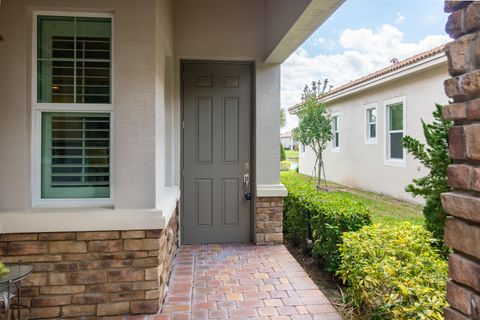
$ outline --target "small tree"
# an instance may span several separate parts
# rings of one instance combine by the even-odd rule
[[[414,179],[412,183],[407,186],[405,190],[415,196],[421,196],[427,201],[423,210],[426,221],[426,227],[443,245],[444,223],[445,225],[446,213],[442,208],[440,194],[451,190],[447,182],[447,170],[448,166],[451,162],[448,155],[448,132],[453,122],[444,118],[442,114],[442,110],[443,106],[437,104],[433,114],[435,120],[431,123],[425,123],[422,119],[422,124],[426,145],[419,142],[417,139],[407,136],[403,139],[403,146],[430,171],[425,177]]]
[[[287,122],[286,116],[286,112],[285,108],[280,108],[280,127],[283,128],[286,126]],[[286,156],[284,147],[283,146],[281,142],[280,144],[280,161],[284,161],[286,160]]]
[[[323,89],[320,89],[322,82],[312,82],[311,87],[305,86],[302,96],[302,105],[297,113],[299,120],[299,124],[297,128],[293,129],[293,138],[306,146],[308,146],[314,151],[316,158],[314,169],[317,173],[317,188],[320,188],[322,172],[326,185],[326,179],[323,158],[323,152],[327,146],[328,142],[332,140],[332,127],[331,118],[324,103],[319,100],[319,96],[324,93],[328,80],[324,81]]]

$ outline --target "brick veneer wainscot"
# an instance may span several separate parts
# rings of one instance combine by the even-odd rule
[[[256,199],[256,213],[255,218],[256,228],[256,244],[259,245],[283,244],[283,198],[265,197],[260,197]]]
[[[450,305],[445,311],[445,318],[450,320],[473,319],[480,319],[480,198],[479,194],[480,190],[480,70],[480,2],[462,1],[445,1],[445,11],[451,13],[445,29],[454,40],[446,46],[449,73],[452,77],[446,80],[444,84],[447,96],[453,99],[453,103],[444,108],[444,116],[455,121],[455,126],[449,131],[449,154],[454,163],[448,167],[448,179],[450,186],[454,188],[453,192],[441,195],[443,206],[449,215],[446,222],[445,233],[445,243],[454,249],[454,253],[449,256],[449,275],[450,279],[447,284],[447,299]]]
[[[143,230],[121,231],[43,233],[7,234],[0,235],[0,261],[11,263],[20,261],[33,265],[35,271],[22,282],[22,304],[30,308],[22,310],[22,318],[63,318],[87,316],[105,316],[123,314],[157,313],[163,300],[165,289],[177,247],[178,227],[178,208],[165,230]]]

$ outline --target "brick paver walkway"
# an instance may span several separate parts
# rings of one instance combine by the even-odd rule
[[[260,246],[236,244],[237,245],[209,245],[181,246],[176,257],[168,291],[162,313],[149,318],[155,320],[205,319],[267,319],[282,320],[305,319],[342,320],[328,300],[308,276],[302,268],[283,245],[275,246]]]

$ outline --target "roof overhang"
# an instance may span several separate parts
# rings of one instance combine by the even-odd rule
[[[272,50],[268,53],[267,53],[265,61],[267,63],[279,64],[284,62],[313,32],[317,30],[319,26],[325,22],[330,15],[334,13],[339,6],[345,2],[345,0],[312,0],[305,8],[298,18]]]

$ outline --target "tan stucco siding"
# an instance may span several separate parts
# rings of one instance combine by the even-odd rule
[[[384,162],[385,146],[385,108],[384,101],[394,98],[404,96],[406,97],[406,134],[424,141],[420,119],[431,122],[435,103],[446,103],[447,99],[444,93],[442,82],[447,75],[446,64],[444,63],[439,66],[413,74],[380,86],[375,87],[327,104],[330,112],[339,114],[340,124],[340,148],[339,152],[332,152],[331,143],[324,153],[327,179],[339,183],[372,191],[388,194],[395,197],[412,201],[423,202],[418,198],[414,198],[404,191],[404,187],[415,178],[425,175],[429,172],[407,153],[405,167],[386,166]],[[365,112],[364,105],[378,102],[377,144],[365,144]],[[300,173],[312,174],[313,166],[315,159],[312,151],[308,147],[306,152],[299,155]]]
[[[0,28],[4,41],[0,43],[0,80],[2,93],[0,97],[1,124],[0,129],[1,164],[0,177],[0,210],[14,209],[21,210],[31,207],[31,131],[31,114],[32,26],[34,10],[89,12],[107,12],[113,14],[113,94],[114,118],[114,165],[115,204],[116,208],[151,208],[155,206],[155,165],[155,115],[159,112],[155,108],[156,96],[159,94],[155,86],[157,80],[155,65],[155,20],[161,18],[155,15],[155,0],[142,1],[142,6],[134,6],[129,0],[93,1],[71,2],[48,0],[5,0],[0,9]],[[161,39],[165,43],[172,42],[172,36]],[[167,46],[172,51],[173,42]]]
[[[0,33],[3,39],[0,43],[0,88],[0,173],[0,207],[5,209],[24,208],[29,201],[30,175],[30,112],[29,103],[31,94],[30,89],[30,56],[26,49],[31,47],[28,43],[29,36],[28,31],[32,23],[26,16],[25,10],[18,10],[17,6],[21,6],[23,1],[3,1],[0,13]]]
[[[116,209],[157,208],[164,198],[164,189],[170,187],[177,188],[180,183],[181,155],[181,103],[180,94],[181,84],[180,59],[251,61],[255,64],[255,123],[251,126],[256,135],[256,184],[274,185],[279,183],[279,150],[278,146],[280,91],[280,64],[264,64],[266,52],[266,21],[267,17],[265,1],[252,0],[234,1],[206,0],[199,6],[196,0],[143,0],[140,5],[127,0],[80,1],[42,0],[3,0],[0,9],[0,33],[4,39],[0,44],[0,149],[0,211],[20,211],[32,208],[32,163],[39,155],[31,154],[32,142],[32,49],[33,11],[38,10],[58,12],[66,11],[100,13],[112,13],[113,17],[113,143],[113,201]],[[267,42],[269,47],[281,40],[281,34],[277,34]],[[295,19],[291,17],[282,30],[289,31],[288,23],[294,23]]]
[[[180,0],[174,2],[174,24],[176,63],[179,69],[180,59],[251,61],[255,63],[255,106],[256,110],[255,117],[256,125],[251,129],[256,131],[256,184],[279,184],[279,143],[278,139],[279,129],[280,83],[280,64],[264,64],[265,50],[265,6],[263,1],[254,0],[240,1],[224,1],[208,0],[202,2],[202,6],[198,6],[196,0]],[[178,97],[181,87],[177,86],[176,90]]]

